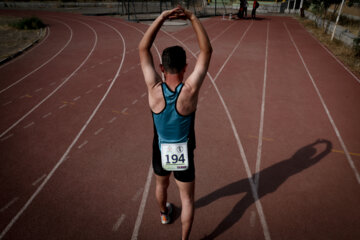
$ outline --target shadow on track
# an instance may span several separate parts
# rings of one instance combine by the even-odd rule
[[[300,149],[289,159],[284,160],[269,167],[259,172],[261,179],[258,190],[259,199],[270,193],[275,192],[280,186],[283,183],[290,177],[314,165],[331,152],[332,148],[332,143],[327,140],[317,140],[317,141]],[[251,188],[247,177],[223,187],[203,197],[196,201],[195,206],[197,208],[201,208],[223,197],[243,193],[247,194],[234,206],[232,210],[212,232],[203,239],[214,239],[231,227],[240,219],[248,207],[254,203],[254,199],[251,192]],[[324,150],[318,154],[315,146],[319,144],[325,144],[325,150]],[[255,173],[252,178],[255,179]]]

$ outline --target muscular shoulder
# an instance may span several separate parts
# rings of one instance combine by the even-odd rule
[[[177,106],[176,106],[179,113],[183,115],[187,115],[190,114],[196,110],[197,103],[198,97],[198,91],[193,88],[189,85],[185,83],[184,82],[184,86],[183,86],[181,91],[177,102]]]
[[[163,84],[159,83],[152,88],[148,90],[148,97],[150,109],[155,113],[159,113],[160,112],[164,109],[165,105],[165,101],[163,95],[162,89],[162,85]]]

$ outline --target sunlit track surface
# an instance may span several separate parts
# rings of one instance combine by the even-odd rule
[[[356,175],[360,168],[359,114],[357,110],[360,99],[360,86],[355,78],[293,19],[280,17],[266,17],[258,21],[230,21],[217,17],[203,21],[214,50],[208,76],[200,93],[196,124],[197,144],[196,157],[196,214],[191,239],[279,239],[360,239],[359,220],[360,187]],[[150,176],[152,133],[152,121],[147,99],[147,93],[139,63],[137,46],[148,25],[129,22],[109,17],[87,17],[75,14],[61,13],[9,11],[13,14],[39,15],[49,26],[50,34],[41,44],[20,58],[1,67],[1,89],[11,87],[0,93],[1,136],[0,141],[0,223],[1,239],[167,239],[171,236],[180,237],[181,227],[178,191],[173,182],[169,190],[170,201],[176,205],[175,223],[168,226],[161,226],[154,194],[155,185]],[[171,45],[183,45],[188,54],[188,73],[192,71],[198,52],[198,47],[191,25],[171,33],[159,32],[153,51],[155,66],[159,66],[161,50]],[[327,141],[316,142],[319,138]]]

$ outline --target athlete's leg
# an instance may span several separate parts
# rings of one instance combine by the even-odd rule
[[[156,180],[156,198],[161,212],[165,213],[166,211],[167,193],[167,189],[169,185],[169,181],[170,175],[166,176],[160,176],[155,174]]]
[[[186,240],[190,238],[189,237],[194,217],[194,197],[195,181],[189,182],[183,182],[176,180],[180,193],[181,200],[182,206],[181,220],[182,224],[182,240]]]

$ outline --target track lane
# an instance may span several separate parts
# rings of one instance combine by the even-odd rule
[[[94,89],[98,89],[99,93],[94,92],[92,96],[86,100],[86,97],[82,98],[83,102],[80,106],[82,105],[83,106],[79,109],[78,107],[71,107],[71,103],[64,109],[60,109],[68,112],[60,116],[65,120],[61,120],[58,115],[57,120],[49,121],[51,122],[47,121],[49,123],[47,126],[39,127],[35,131],[39,134],[35,137],[42,139],[41,138],[45,136],[45,141],[41,144],[49,144],[47,149],[45,147],[46,151],[49,151],[49,147],[55,148],[55,151],[51,152],[50,153],[50,154],[54,154],[56,156],[57,154],[61,154],[66,150],[61,150],[62,147],[59,147],[59,143],[55,143],[60,140],[57,138],[53,139],[54,135],[48,135],[46,134],[49,133],[49,129],[53,129],[55,123],[55,130],[59,123],[61,124],[66,123],[64,124],[69,124],[67,128],[63,126],[61,128],[57,128],[61,131],[55,134],[55,135],[61,133],[60,137],[62,141],[61,140],[60,144],[65,147],[67,142],[64,138],[66,135],[66,138],[71,137],[74,131],[74,129],[77,129],[76,125],[79,125],[80,129],[82,125],[83,124],[80,119],[88,117],[87,112],[91,112],[96,105],[96,104],[98,100],[103,94],[100,93],[104,91],[104,90],[106,86],[106,82],[109,86],[110,84],[109,80],[106,75],[110,75],[114,76],[114,71],[110,71],[112,72],[105,72],[102,74],[103,79],[98,79],[97,81],[103,81],[103,87],[98,85],[93,85]],[[49,107],[56,105],[53,101],[54,101],[59,101],[57,99],[65,99],[62,95],[66,96],[71,95],[74,90],[76,90],[77,86],[82,86],[86,83],[89,78],[85,78],[86,75],[81,76],[77,76],[78,80],[66,87],[69,88],[63,90],[58,93],[61,96],[58,96],[54,99],[45,105],[50,104],[47,106],[43,106],[42,111],[49,111]],[[106,42],[102,42],[102,47],[99,48],[95,51],[95,55],[99,53],[101,57],[97,56],[99,62],[99,60],[103,57],[105,57],[107,56],[102,54],[106,53],[109,54],[111,53],[111,57],[114,57],[113,52],[114,54],[114,48],[109,49],[107,44],[103,44]],[[117,62],[119,63],[121,59],[120,60],[120,56],[114,63],[110,63],[107,65],[111,65],[113,66],[117,65],[115,72],[120,67],[115,63]],[[109,40],[107,43],[111,42],[112,38],[109,38],[109,33],[105,34],[104,33],[104,39]],[[55,159],[57,158],[55,157],[51,157],[49,156],[49,152],[45,153],[46,158]],[[49,166],[53,165],[52,161],[50,161],[45,163],[45,165],[49,165]],[[37,171],[40,169],[40,172],[37,174],[41,174],[39,173],[44,170],[44,169],[45,168],[39,169],[42,167],[38,166],[35,166],[38,168]],[[40,146],[36,146],[35,153],[38,149],[36,148],[45,149]],[[37,113],[38,118],[41,118],[42,114],[43,113]],[[71,118],[71,122],[68,116],[78,116],[75,118]],[[101,71],[97,70],[98,74],[101,74]],[[31,174],[32,170],[31,172],[28,168],[28,173]],[[92,84],[96,83],[96,79],[93,80],[95,80]],[[35,138],[33,143],[37,142]],[[104,71],[108,70],[109,69],[105,68]],[[46,139],[50,137],[50,141]],[[10,174],[10,176],[14,176],[16,175]],[[110,50],[111,51],[107,51],[106,48]],[[70,86],[74,84],[74,87]],[[80,112],[82,113],[80,114],[76,114]],[[42,150],[43,151],[39,151],[39,153],[44,151]],[[68,91],[70,90],[69,89],[74,89],[72,90]],[[67,118],[69,119],[67,121],[66,118]],[[25,149],[28,149],[26,146]],[[35,150],[30,148],[29,149],[33,150]],[[91,72],[90,70],[89,75]],[[90,86],[89,83],[88,86]],[[84,90],[83,87],[82,90]],[[54,144],[51,143],[54,142]],[[95,75],[94,78],[96,77]],[[38,132],[43,132],[41,133]],[[64,160],[66,159],[65,157]],[[45,169],[47,168],[46,166]]]
[[[264,141],[259,190],[266,214],[273,217],[269,223],[274,238],[285,237],[293,239],[310,238],[315,235],[319,239],[335,238],[339,239],[349,236],[355,237],[358,233],[353,230],[347,231],[345,226],[354,225],[356,213],[350,213],[357,210],[356,203],[359,199],[354,195],[356,187],[349,174],[344,168],[346,163],[338,160],[340,156],[330,152],[334,148],[339,148],[339,143],[325,112],[290,39],[283,25],[283,19],[275,18],[271,23],[269,47],[269,62],[267,104],[265,113],[264,136],[270,136],[274,141]],[[312,145],[319,138],[329,140],[330,144],[319,143]],[[286,67],[282,66],[286,62]],[[325,57],[322,61],[326,61]]]
[[[124,68],[108,97],[75,145],[70,155],[22,217],[8,236],[35,236],[45,239],[68,238],[107,239],[130,238],[136,219],[136,211],[139,206],[149,168],[152,132],[151,118],[148,107],[140,68],[136,66],[138,60],[136,46],[142,34],[106,18],[100,19],[125,33],[126,45],[135,47],[127,51]],[[358,200],[349,194],[353,186],[346,186],[344,196],[335,196],[344,186],[344,181],[351,181],[351,176],[342,175],[347,171],[338,171],[343,165],[336,154],[328,154],[310,167],[295,165],[289,161],[295,152],[320,136],[333,141],[334,135],[329,132],[329,125],[324,115],[317,111],[319,103],[313,100],[314,92],[308,90],[309,84],[303,84],[305,72],[299,68],[294,49],[288,48],[282,53],[282,46],[291,46],[280,23],[272,19],[270,32],[268,88],[265,113],[263,150],[259,194],[267,216],[271,216],[269,223],[272,238],[288,237],[296,239],[307,230],[308,236],[342,237],[346,225],[356,224],[350,211]],[[201,92],[196,126],[197,130],[198,148],[196,152],[197,166],[197,212],[192,236],[198,238],[217,231],[220,239],[234,239],[240,235],[246,239],[264,239],[250,192],[248,180],[242,165],[235,156],[237,147],[232,138],[232,129],[227,125],[225,116],[218,113],[223,111],[214,89],[207,79]],[[253,121],[259,117],[263,74],[257,66],[240,70],[247,76],[246,69],[257,69],[256,79],[250,84],[254,89],[249,95],[247,87],[240,87],[228,79],[236,78],[237,74],[230,75],[228,69],[239,68],[240,62],[249,53],[256,53],[248,61],[264,64],[263,48],[264,38],[255,39],[257,34],[266,34],[263,22],[257,22],[256,27],[246,35],[241,45],[225,67],[217,82],[222,93],[235,94],[227,103],[234,118],[243,119],[236,114],[252,106],[234,107],[232,100],[248,94],[249,99],[254,98],[258,107],[254,107],[254,119],[235,120],[236,127],[254,125],[255,136],[258,132],[259,121]],[[158,220],[157,207],[153,196],[154,186],[152,182],[143,220],[140,230],[139,240],[159,233],[159,237],[180,236],[180,218],[164,231]],[[257,139],[242,134],[246,129],[239,133],[247,155],[256,156]],[[177,42],[163,35],[158,43],[160,49]],[[6,214],[22,200],[8,197]],[[285,178],[280,173],[295,167],[303,170]],[[224,224],[230,224],[236,214],[242,216],[225,232],[226,225],[218,225],[225,219]],[[180,205],[175,186],[173,182],[169,193],[176,199],[175,204]],[[344,228],[337,228],[337,219],[330,216],[338,216],[344,223]],[[79,109],[73,109],[69,115],[79,117]],[[91,94],[104,87],[96,83]],[[45,179],[41,173],[31,183]],[[284,70],[282,62],[291,62],[290,67]],[[96,75],[99,68],[95,67],[88,75]],[[233,88],[225,92],[226,84],[234,84]],[[324,151],[324,146],[320,145],[316,147],[318,153]],[[82,96],[75,101],[91,102]],[[65,95],[65,88],[64,95],[73,100],[80,96]],[[129,23],[145,30],[147,26]],[[252,171],[255,163],[248,156]],[[61,110],[74,108],[70,103]],[[288,87],[289,93],[276,86]],[[224,53],[219,54],[219,59],[225,60]],[[107,46],[110,51],[116,42]],[[234,38],[232,46],[236,43],[240,38]],[[289,75],[294,76],[294,81],[289,81]],[[356,231],[351,231],[351,236],[356,237]],[[339,207],[345,201],[349,206]],[[309,104],[316,110],[306,109]],[[248,149],[253,144],[255,151]],[[334,226],[329,232],[328,226]],[[217,142],[212,141],[217,135]],[[45,208],[49,211],[38,211]],[[345,212],[338,213],[340,208]],[[190,65],[195,63],[192,58]],[[334,141],[334,146],[339,147]]]
[[[360,120],[360,115],[355,107],[353,107],[354,103],[360,102],[360,97],[358,93],[360,90],[360,85],[352,76],[348,74],[347,70],[340,65],[332,58],[326,65],[320,60],[329,54],[314,41],[308,33],[303,31],[297,24],[289,25],[289,31],[294,40],[294,44],[296,44],[310,74],[313,78],[314,82],[320,93],[329,112],[329,114],[334,123],[334,127],[339,131],[339,141],[343,141],[342,146],[338,149],[347,152],[357,152],[360,147],[360,139],[356,137],[360,132],[360,127],[355,127]],[[355,177],[360,185],[360,162],[348,153],[347,159]],[[311,47],[312,51],[307,50]]]

